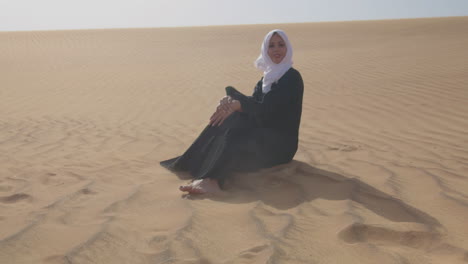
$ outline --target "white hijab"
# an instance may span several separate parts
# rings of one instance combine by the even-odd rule
[[[287,36],[283,30],[276,29],[269,32],[265,37],[261,47],[261,53],[255,62],[256,67],[264,72],[263,83],[262,90],[264,94],[268,93],[271,89],[271,85],[276,82],[291,68],[293,63],[292,58],[293,53],[291,44],[289,41]],[[278,64],[274,63],[270,58],[268,54],[269,42],[274,33],[277,33],[284,41],[286,45],[287,51],[285,56],[282,61]]]

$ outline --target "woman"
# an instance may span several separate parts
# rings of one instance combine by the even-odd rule
[[[197,194],[220,191],[224,181],[232,172],[239,172],[252,171],[290,162],[293,158],[298,148],[298,135],[302,109],[303,83],[300,73],[292,67],[292,47],[285,33],[280,30],[273,30],[265,36],[261,49],[261,53],[255,63],[256,67],[263,71],[263,78],[257,83],[252,96],[246,96],[232,87],[226,87],[227,96],[222,99],[215,113],[211,116],[209,124],[195,141],[182,156],[161,162],[162,166],[174,171],[189,171],[194,179],[190,184],[180,187],[181,191]]]

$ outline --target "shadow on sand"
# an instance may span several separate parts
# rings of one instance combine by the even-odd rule
[[[403,224],[403,229],[394,229],[392,225],[374,225],[358,221],[350,224],[339,232],[339,237],[348,243],[365,242],[376,242],[380,245],[393,245],[397,244],[409,247],[428,251],[441,248],[453,255],[468,261],[468,251],[464,249],[445,242],[443,238],[446,230],[437,219],[422,211],[410,205],[355,178],[351,178],[332,172],[312,167],[306,163],[298,161],[293,161],[289,163],[253,173],[241,173],[233,175],[226,186],[226,191],[219,195],[186,195],[185,198],[197,200],[205,199],[232,204],[259,202],[279,210],[285,210],[297,207],[304,203],[318,199],[325,200],[346,200],[351,201],[392,222]],[[190,178],[187,173],[176,173],[180,178],[186,179]],[[410,226],[406,227],[405,223],[416,223],[420,228],[414,229]]]
[[[282,210],[291,209],[305,202],[317,199],[330,200],[348,200],[356,202],[371,211],[393,222],[411,222],[424,224],[433,227],[441,227],[440,223],[433,217],[414,207],[355,178],[351,178],[332,172],[312,167],[306,163],[294,160],[290,163],[252,173],[241,173],[233,175],[226,185],[226,192],[222,195],[190,195],[185,197],[191,199],[208,199],[230,203],[248,203],[256,201],[260,201],[269,206]],[[176,173],[182,179],[190,179],[187,173]]]

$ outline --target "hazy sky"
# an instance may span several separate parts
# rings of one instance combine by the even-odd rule
[[[428,17],[453,16],[468,16],[468,0],[73,0],[0,0],[0,31],[64,29],[99,28],[159,27],[210,25],[282,23],[347,20],[357,20]]]

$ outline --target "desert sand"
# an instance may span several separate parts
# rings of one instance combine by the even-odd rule
[[[401,264],[424,263],[447,264],[468,263],[468,17],[448,18],[208,27],[11,32],[0,32],[0,263],[127,263],[131,264],[150,263],[272,263]],[[159,161],[180,155],[202,131],[228,84],[250,95],[261,74],[253,65],[265,34],[275,28],[285,29],[294,47],[294,67],[301,72],[305,87],[299,149],[293,162],[258,172],[234,175],[223,195],[183,196],[177,187],[187,182],[187,175],[172,173],[159,166]]]

